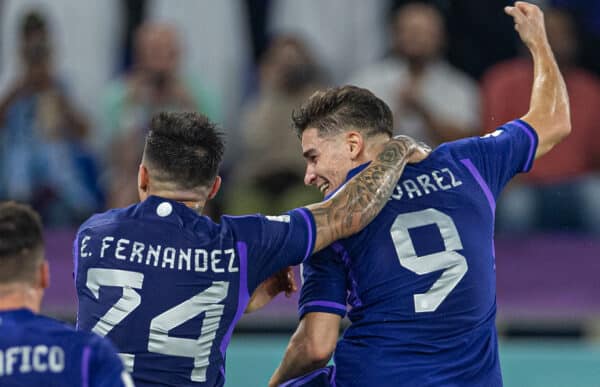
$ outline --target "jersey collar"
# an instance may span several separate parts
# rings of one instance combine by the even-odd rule
[[[27,308],[20,308],[18,309],[0,310],[0,316],[10,318],[14,320],[18,320],[18,321],[26,319],[35,314],[34,313],[33,311]],[[1,325],[1,320],[0,323]]]
[[[371,162],[372,161],[368,161],[354,168],[349,171],[343,184],[342,184],[336,189],[327,195],[325,196],[324,200],[328,200],[330,198],[335,194],[351,179],[359,173],[366,169]]]

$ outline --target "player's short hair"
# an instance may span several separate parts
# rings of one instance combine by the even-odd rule
[[[40,217],[30,206],[12,202],[0,202],[0,285],[19,282],[33,282],[36,277],[38,266],[44,259],[43,248],[43,235]]]
[[[307,128],[316,128],[320,136],[335,134],[349,130],[361,130],[368,136],[379,134],[386,134],[392,137],[393,125],[393,118],[392,113],[388,105],[368,90],[354,86],[347,86],[331,88],[315,92],[301,107],[295,110],[292,115],[293,127],[299,137]]]
[[[153,117],[150,125],[150,129],[145,142],[144,161],[149,164],[152,177],[160,182],[172,184],[183,190],[193,189],[210,185],[218,174],[218,170],[223,157],[224,147],[223,136],[217,129],[216,125],[205,116],[194,112],[162,112]]]

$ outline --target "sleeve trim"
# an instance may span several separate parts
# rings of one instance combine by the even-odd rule
[[[336,302],[329,301],[317,300],[318,301],[313,301],[306,303],[302,306],[303,308],[311,306],[318,306],[334,308],[340,309],[346,311],[346,306]]]
[[[492,213],[492,216],[494,216],[496,207],[496,202],[494,197],[489,187],[479,172],[479,171],[469,158],[459,160],[465,165],[465,166],[474,178],[479,185],[485,195]]]
[[[300,307],[299,312],[300,319],[302,319],[305,314],[312,312],[321,312],[334,314],[339,315],[343,318],[346,314],[347,311],[346,306],[336,302],[320,300],[317,300],[306,303]]]
[[[316,227],[315,223],[314,218],[309,210],[305,208],[300,208],[299,211],[302,215],[307,224],[308,228],[308,238],[307,249],[304,257],[303,262],[310,256],[311,256],[314,249],[315,240],[316,232]]]
[[[522,172],[528,172],[532,167],[534,159],[535,153],[535,149],[537,148],[538,142],[537,134],[533,128],[526,122],[520,119],[511,122],[524,131],[528,136],[530,141],[530,145],[527,159],[522,169]]]

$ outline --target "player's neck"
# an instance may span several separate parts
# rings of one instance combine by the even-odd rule
[[[379,135],[372,138],[367,142],[364,150],[355,161],[357,166],[376,159],[377,155],[382,151],[385,145],[389,140],[389,136]]]
[[[39,313],[41,304],[42,292],[26,284],[11,284],[9,285],[0,285],[0,311],[20,309],[24,308],[29,309],[35,313]]]
[[[199,214],[201,214],[204,208],[206,201],[206,197],[197,193],[185,191],[160,190],[155,192],[149,192],[148,195],[152,195],[157,196],[179,202],[185,205],[195,211]]]

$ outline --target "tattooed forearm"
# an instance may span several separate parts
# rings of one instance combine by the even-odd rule
[[[382,151],[372,163],[366,169],[351,180],[335,195],[327,201],[306,207],[313,213],[317,229],[317,234],[314,251],[320,250],[336,240],[347,237],[363,229],[377,216],[387,202],[407,162],[409,156],[416,147],[414,140],[406,136],[402,136],[387,143]]]

